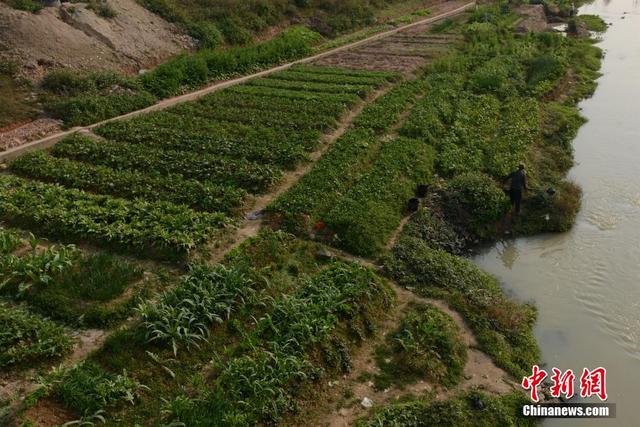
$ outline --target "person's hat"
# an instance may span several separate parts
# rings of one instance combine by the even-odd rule
[[[519,169],[525,169],[525,164],[524,162],[520,162],[519,165]]]

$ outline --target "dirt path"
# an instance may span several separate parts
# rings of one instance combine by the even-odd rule
[[[402,32],[421,27],[446,18],[460,14],[475,5],[475,1],[466,3],[451,1],[434,6],[440,11],[428,18],[384,32],[372,36],[310,57],[288,63],[250,75],[222,82],[217,82],[199,90],[175,97],[163,100],[149,107],[129,113],[91,125],[83,127],[77,127],[17,146],[0,153],[0,162],[4,162],[15,158],[27,152],[42,148],[50,147],[71,134],[83,130],[90,130],[109,122],[131,118],[149,112],[162,110],[178,104],[194,100],[211,93],[280,71],[285,70],[296,64],[310,63],[346,51],[351,50],[364,45]]]
[[[392,284],[397,296],[397,303],[380,326],[378,336],[357,349],[352,358],[352,371],[340,380],[330,382],[327,397],[321,405],[313,411],[313,417],[308,425],[322,425],[334,427],[344,427],[353,425],[356,420],[365,416],[375,409],[397,401],[402,397],[408,395],[421,396],[429,393],[436,399],[445,399],[459,392],[473,388],[479,388],[489,393],[501,394],[510,392],[518,387],[505,371],[497,367],[487,355],[475,348],[477,342],[473,333],[459,313],[453,310],[443,301],[423,298],[417,296],[408,290]],[[464,371],[464,380],[456,387],[449,389],[443,388],[424,380],[399,388],[394,386],[384,390],[376,390],[372,381],[362,380],[379,372],[375,359],[375,349],[383,343],[387,335],[396,329],[407,307],[411,302],[431,305],[450,315],[460,329],[460,338],[468,348],[468,358]],[[373,408],[365,408],[360,404],[365,397],[373,402]]]

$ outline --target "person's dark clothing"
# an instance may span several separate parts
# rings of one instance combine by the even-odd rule
[[[522,196],[522,190],[518,189],[511,188],[509,192],[510,199],[515,208],[515,212],[519,214],[520,212]]]
[[[506,180],[511,180],[510,188],[522,191],[523,189],[527,189],[526,180],[526,175],[524,170],[520,169],[509,174]]]
[[[526,175],[524,169],[518,169],[507,176],[506,180],[511,180],[509,194],[511,202],[515,208],[515,212],[519,214],[520,212],[522,196],[522,191],[527,189],[526,179]]]

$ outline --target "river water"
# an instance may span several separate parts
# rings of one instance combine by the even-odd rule
[[[564,234],[548,235],[502,242],[475,257],[476,263],[486,271],[495,275],[504,283],[504,287],[518,299],[535,303],[539,311],[536,333],[547,369],[555,366],[563,370],[571,368],[579,378],[583,367],[595,368],[603,365],[607,370],[608,402],[617,405],[617,418],[602,420],[546,420],[544,426],[600,425],[611,426],[640,426],[640,0],[599,0],[581,9],[581,13],[597,14],[612,24],[599,45],[606,53],[598,88],[593,97],[581,103],[582,114],[590,121],[582,127],[574,143],[576,164],[569,176],[583,187],[584,192],[583,205],[573,231]]]

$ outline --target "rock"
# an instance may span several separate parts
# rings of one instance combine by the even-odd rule
[[[370,398],[366,397],[365,396],[361,402],[361,406],[368,409],[369,408],[373,407],[373,402]]]
[[[372,388],[374,387],[374,383],[371,381],[370,381],[367,383],[368,387]]]
[[[471,399],[472,407],[477,410],[484,410],[486,406],[485,405],[483,401],[477,396],[472,396]]]
[[[253,221],[261,218],[264,214],[264,210],[256,210],[258,211],[254,211],[247,214],[245,218],[248,220]]]
[[[339,415],[343,417],[345,417],[349,415],[349,410],[346,408],[341,408],[339,411]]]
[[[333,253],[328,250],[324,248],[320,249],[316,252],[316,258],[324,260],[332,260],[336,257]]]

